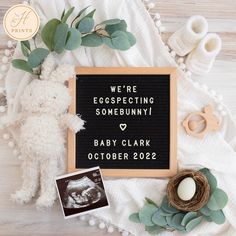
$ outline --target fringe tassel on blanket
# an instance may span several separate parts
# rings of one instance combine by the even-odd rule
[[[8,70],[9,70],[9,66],[11,62],[14,52],[16,45],[14,42],[10,41],[7,42],[7,46],[8,48],[4,50],[4,55],[1,59],[2,65],[1,63],[0,72],[0,82],[1,80],[0,87],[0,113],[5,113],[7,110],[7,102],[5,88],[5,83],[4,85],[5,80],[5,76]]]
[[[88,215],[83,215],[78,217],[79,222],[80,221],[87,222],[88,225],[92,227],[98,227],[98,229],[105,231],[110,234],[116,231],[119,232],[123,236],[132,236],[134,235],[127,231],[117,227],[112,224],[111,223],[104,220],[100,218],[93,216],[86,214]]]

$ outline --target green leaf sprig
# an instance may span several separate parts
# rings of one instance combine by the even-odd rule
[[[172,231],[176,230],[184,233],[192,231],[196,227],[204,220],[218,224],[223,224],[225,221],[225,216],[222,210],[226,205],[228,201],[228,198],[225,192],[217,187],[217,181],[213,174],[211,173],[209,169],[205,168],[200,170],[207,178],[210,186],[210,197],[208,201],[199,211],[195,212],[185,212],[177,209],[169,204],[167,196],[164,197],[160,206],[151,200],[146,197],[145,205],[141,208],[139,212],[130,215],[129,220],[135,223],[139,223],[145,225],[145,230],[151,235],[157,235],[165,230]]]
[[[36,48],[33,50],[31,50],[31,46],[29,41],[21,41],[21,49],[22,53],[26,58],[26,60],[22,59],[16,59],[12,60],[12,64],[15,68],[31,73],[31,74],[39,76],[40,71],[38,68],[42,63],[49,53],[49,50],[44,48]]]
[[[95,9],[87,13],[87,11],[90,6],[88,6],[80,11],[71,21],[70,24],[68,22],[76,8],[73,7],[68,10],[64,10],[59,20],[55,18],[48,21],[44,27],[42,28],[40,36],[47,49],[43,48],[38,48],[35,42],[35,49],[31,49],[31,45],[29,41],[21,41],[21,49],[25,59],[16,59],[12,61],[12,65],[16,68],[30,73],[36,75],[40,75],[41,66],[44,60],[50,52],[54,52],[58,54],[62,53],[66,50],[73,51],[81,46],[90,47],[97,47],[103,45],[103,44],[112,49],[121,50],[127,50],[135,44],[136,40],[133,34],[127,31],[127,25],[125,20],[115,19],[109,19],[95,25],[94,16],[96,10]]]

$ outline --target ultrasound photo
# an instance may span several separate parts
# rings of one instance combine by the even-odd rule
[[[69,218],[91,211],[103,208],[109,206],[109,205],[105,191],[103,182],[101,174],[99,167],[89,169],[85,171],[81,171],[74,173],[66,175],[61,176],[56,178],[56,184],[59,195],[59,197],[64,215],[65,218]]]

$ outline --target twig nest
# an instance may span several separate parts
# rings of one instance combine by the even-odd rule
[[[210,193],[210,187],[208,183],[208,181],[205,175],[198,171],[190,170],[183,170],[173,177],[170,180],[167,186],[167,194],[169,202],[172,206],[180,210],[185,211],[197,211],[201,209],[208,201]],[[195,193],[192,198],[188,200],[184,200],[179,197],[178,192],[178,188],[180,183],[187,178],[192,178],[195,182],[196,188]]]

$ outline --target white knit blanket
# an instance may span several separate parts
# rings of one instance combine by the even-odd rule
[[[204,90],[200,87],[194,86],[193,80],[187,78],[183,72],[179,70],[178,87],[178,159],[179,168],[199,168],[203,166],[211,169],[218,179],[219,187],[225,190],[229,197],[229,202],[224,210],[227,220],[226,224],[218,226],[213,223],[203,223],[190,233],[185,235],[203,236],[218,235],[236,235],[236,155],[235,151],[236,143],[236,127],[227,108],[223,104],[223,108],[227,111],[227,116],[221,117],[222,125],[220,131],[207,134],[205,138],[201,140],[186,135],[181,123],[187,114],[193,111],[199,110],[206,105],[212,104],[215,109],[218,105],[217,99],[212,95]],[[76,65],[97,67],[132,66],[154,67],[171,66],[177,66],[177,65],[166,49],[156,28],[153,21],[140,0],[49,0],[33,0],[32,4],[36,9],[40,15],[43,24],[49,19],[55,17],[59,18],[64,7],[75,6],[77,12],[86,6],[91,5],[97,9],[95,17],[98,22],[110,18],[124,18],[127,22],[130,31],[135,34],[137,41],[137,45],[125,52],[115,51],[106,47],[96,48],[81,48],[73,52],[66,52],[59,58],[61,61]],[[145,197],[148,197],[159,203],[165,193],[167,179],[138,179],[118,179],[106,180],[105,184],[110,202],[110,209],[99,211],[93,214],[112,223],[117,226],[130,232],[138,236],[143,236],[147,234],[141,225],[137,225],[128,221],[129,214],[135,212],[143,205]],[[8,113],[16,113],[20,108],[18,99],[27,83],[31,80],[28,75],[12,68],[8,72],[6,79],[7,94],[9,103]],[[160,235],[181,235],[176,232],[165,232]],[[19,57],[20,51],[18,47],[14,56]],[[17,129],[12,132],[17,140]]]

